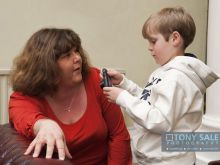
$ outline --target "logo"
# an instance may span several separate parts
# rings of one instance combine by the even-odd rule
[[[220,132],[165,132],[163,133],[162,134],[161,142],[162,144],[162,152],[185,152],[189,151],[204,152],[216,152],[220,151]]]

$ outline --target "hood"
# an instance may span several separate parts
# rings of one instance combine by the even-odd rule
[[[192,57],[186,56],[178,56],[165,65],[163,66],[167,69],[175,69],[180,71],[187,75],[198,87],[203,94],[205,93],[206,89],[218,79],[220,78],[219,75],[218,75],[211,70],[208,66],[198,59],[191,56]]]

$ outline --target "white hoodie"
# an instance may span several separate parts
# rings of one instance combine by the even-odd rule
[[[219,78],[208,66],[196,58],[184,56],[178,56],[152,73],[147,84],[143,90],[138,85],[124,77],[123,81],[118,86],[125,89],[117,98],[116,103],[122,107],[134,121],[135,131],[131,137],[135,155],[139,164],[168,165],[192,165],[195,161],[195,152],[161,152],[161,133],[170,131],[181,132],[193,132],[200,126],[203,113],[202,111],[203,107],[203,96],[207,88]]]

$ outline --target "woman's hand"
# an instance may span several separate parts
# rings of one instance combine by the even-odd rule
[[[45,144],[47,145],[46,154],[46,158],[51,159],[54,151],[55,146],[59,154],[58,155],[60,160],[64,160],[66,156],[71,159],[72,157],[70,154],[66,144],[65,139],[63,132],[57,123],[52,120],[48,119],[39,119],[35,124],[33,129],[36,136],[34,140],[31,143],[24,154],[27,155],[31,153],[34,149],[33,156],[34,157],[38,157],[40,153],[42,148]]]
[[[123,90],[123,89],[116,87],[104,87],[103,90],[104,95],[105,95],[109,102],[111,102],[115,103],[118,96]]]

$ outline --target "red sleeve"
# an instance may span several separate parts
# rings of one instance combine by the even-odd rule
[[[36,99],[31,97],[25,96],[18,92],[14,92],[10,97],[9,104],[9,120],[10,122],[15,128],[18,132],[24,135],[28,138],[33,138],[34,136],[33,127],[36,121],[40,119],[47,118],[41,111],[42,108],[40,102]]]
[[[100,79],[99,76],[99,70],[96,79],[96,81],[98,81],[96,89],[96,91],[98,91],[102,108],[103,114],[104,119],[108,128],[109,135],[109,146],[108,161],[108,165],[131,165],[132,163],[131,155],[130,140],[130,136],[126,127],[122,113],[120,107],[115,104],[108,102],[107,98],[104,96],[103,91],[99,86]]]
[[[130,137],[125,124],[123,116],[119,107],[114,104],[108,102],[107,99],[102,96],[103,115],[107,125],[109,132],[109,150],[108,161],[108,165],[119,165],[117,164],[124,165],[130,165],[131,163],[131,154],[130,141]]]

